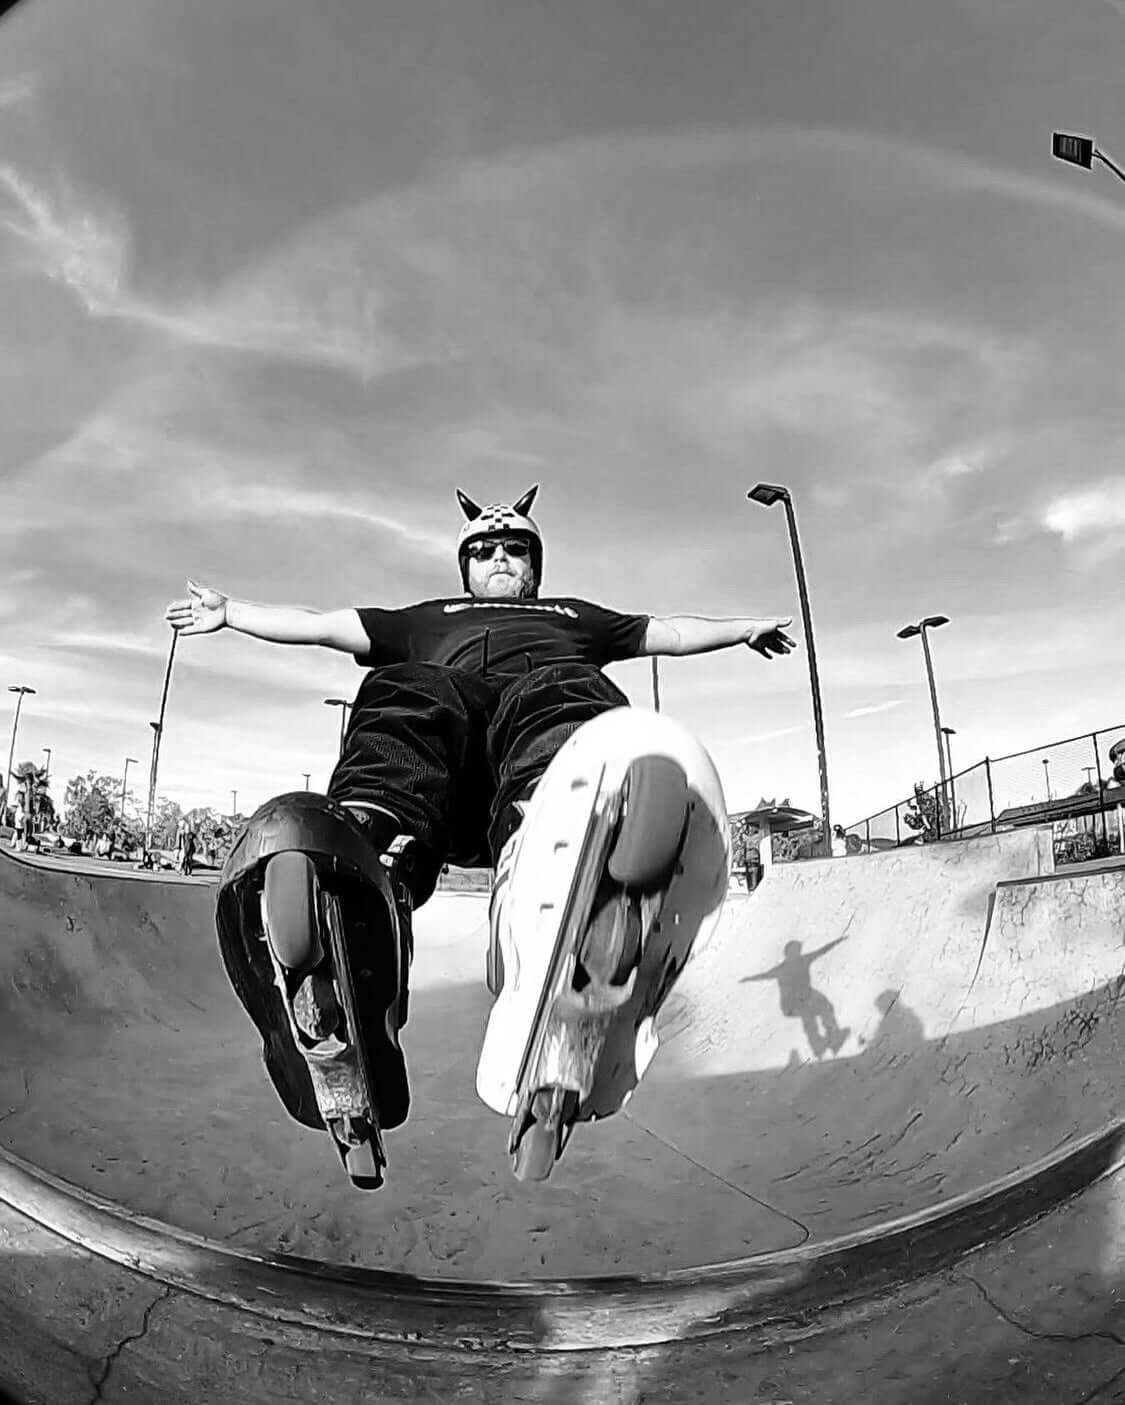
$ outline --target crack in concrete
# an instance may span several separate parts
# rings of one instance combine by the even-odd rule
[[[751,1201],[773,1214],[790,1222],[801,1232],[802,1238],[794,1248],[799,1247],[809,1240],[811,1233],[810,1227],[784,1211],[730,1181],[716,1172],[700,1163],[669,1140],[657,1134],[647,1127],[642,1128],[627,1112],[623,1115],[636,1127],[673,1152],[710,1178],[717,1181],[741,1197]]]
[[[1101,1339],[1125,1348],[1125,1339],[1116,1333],[1104,1329],[1077,1333],[1053,1332],[1038,1330],[1020,1321],[998,1303],[977,1279],[970,1274],[964,1272],[961,1277],[975,1288],[983,1299],[994,1312],[1017,1331],[1034,1340],[1074,1344],[1081,1342]],[[1125,1366],[1114,1376],[1125,1374]],[[1098,1392],[1105,1386],[1098,1386]],[[1094,1397],[1088,1396],[1082,1399],[1089,1399]]]
[[[32,1098],[31,1086],[27,1072],[23,1069],[22,1076],[24,1087],[24,1101],[19,1105],[10,1109],[0,1117],[0,1125],[12,1117],[26,1109],[30,1103]]]
[[[100,1378],[94,1381],[95,1392],[89,1404],[94,1405],[103,1400],[103,1392],[114,1365],[127,1345],[140,1341],[149,1330],[151,1316],[156,1307],[171,1295],[172,1289],[170,1285],[165,1285],[154,1299],[148,1304],[143,1313],[140,1327],[137,1332],[125,1336],[105,1358]]]

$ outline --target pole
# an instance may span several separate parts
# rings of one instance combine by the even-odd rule
[[[811,693],[817,751],[823,831],[822,844],[824,857],[831,857],[831,828],[829,808],[829,794],[826,751],[819,681],[810,606],[795,514],[790,495],[786,493],[783,499],[794,560],[803,627],[807,643]]]
[[[21,687],[9,689],[17,693],[17,702],[13,722],[8,762],[4,783],[5,806],[7,807],[10,783],[13,773],[14,757],[19,718],[24,694],[31,690]]]
[[[923,623],[920,628],[932,708],[936,744],[938,757],[942,800],[939,808],[945,827],[949,829],[948,818],[948,780],[942,738],[940,715],[930,649],[928,641],[927,626]]]
[[[952,814],[952,823],[951,827],[954,831],[959,828],[955,790],[955,781],[951,750],[951,736],[953,729],[942,728],[945,738],[945,742],[949,782],[950,799]]]
[[[1108,824],[1104,795],[1105,785],[1101,768],[1100,755],[1100,750],[1097,733],[1093,733],[1092,737],[1098,781],[1099,809],[1101,814],[1103,842],[1107,855],[1109,851]]]
[[[120,814],[119,818],[121,823],[124,824],[124,817],[125,799],[127,791],[127,778],[129,766],[134,759],[126,757],[124,767]]]
[[[1092,154],[1092,158],[1099,160],[1116,175],[1123,181],[1125,181],[1125,172],[1110,158],[1106,154],[1095,148]]]
[[[304,778],[305,784],[305,790],[308,792],[311,773],[302,773]]]
[[[652,683],[654,707],[656,712],[660,712],[660,702],[658,661],[657,657],[653,655],[652,662]]]
[[[346,731],[348,711],[346,702],[340,709],[341,721],[338,751],[338,755],[342,756]]]
[[[154,736],[150,770],[145,840],[146,853],[151,847],[151,842],[156,792],[158,762],[173,663],[178,635],[173,629],[164,678],[158,720],[153,726]]]
[[[232,820],[237,817],[238,810],[237,809],[237,790],[232,789]]]
[[[996,821],[994,795],[992,779],[991,764],[990,760],[987,756],[984,761],[989,802],[990,828],[991,833],[996,834]]]

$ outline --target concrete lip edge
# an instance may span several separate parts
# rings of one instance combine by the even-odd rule
[[[67,1241],[129,1271],[240,1313],[364,1340],[467,1351],[563,1351],[642,1348],[734,1333],[791,1319],[800,1335],[808,1335],[811,1315],[875,1298],[946,1268],[968,1252],[1004,1238],[1125,1166],[1125,1121],[1119,1120],[988,1186],[921,1212],[807,1248],[780,1251],[648,1277],[619,1276],[516,1283],[426,1278],[372,1268],[351,1268],[271,1254],[253,1255],[123,1209],[48,1174],[0,1147],[0,1204]]]

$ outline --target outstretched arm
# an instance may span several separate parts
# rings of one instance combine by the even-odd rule
[[[766,971],[745,976],[741,978],[739,983],[744,983],[774,979],[780,976],[782,969],[781,967],[776,967]]]
[[[821,947],[807,954],[805,959],[810,962],[818,958],[843,942],[846,938],[846,935],[835,939],[827,943]]]
[[[371,644],[355,609],[320,611],[298,607],[262,605],[234,599],[214,589],[188,581],[188,598],[170,602],[164,617],[177,633],[188,635],[208,634],[227,628],[270,642],[289,644],[318,645],[354,654],[366,653]]]
[[[783,631],[793,622],[789,617],[753,618],[713,618],[690,615],[651,617],[640,653],[644,655],[689,656],[744,644],[767,658],[788,654],[795,646],[795,641]]]

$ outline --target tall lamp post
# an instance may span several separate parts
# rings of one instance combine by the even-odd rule
[[[50,769],[52,753],[52,748],[48,747],[41,748],[46,753],[47,759],[46,765],[44,771],[44,780],[49,782],[50,774]]]
[[[309,786],[311,773],[302,773],[305,783],[304,789],[307,791],[309,790]]]
[[[932,708],[934,731],[938,756],[942,798],[942,819],[946,830],[950,829],[948,807],[948,779],[945,754],[942,742],[942,728],[927,631],[932,628],[938,628],[950,622],[948,617],[939,615],[927,617],[917,624],[905,626],[897,632],[897,637],[904,639],[920,636],[922,643]]]
[[[8,762],[3,784],[4,803],[6,809],[8,803],[10,782],[12,777],[17,733],[22,703],[24,695],[35,695],[36,689],[22,685],[9,685],[8,691],[17,695],[17,701],[13,721]]]
[[[338,754],[342,754],[350,705],[346,699],[340,698],[328,698],[324,700],[325,705],[341,707],[341,715]]]
[[[820,798],[823,825],[822,852],[825,857],[831,857],[832,830],[830,820],[829,791],[823,717],[810,606],[794,508],[789,490],[785,486],[759,483],[746,496],[766,508],[780,501],[784,506],[792,552],[809,663],[810,685],[819,770]]]
[[[951,737],[956,734],[956,730],[947,726],[942,726],[941,731],[945,739],[946,756],[949,782],[950,801],[952,816],[952,828],[956,829],[958,824],[957,815],[957,807],[955,793],[955,777],[951,751]]]
[[[154,733],[150,770],[145,837],[144,844],[146,853],[150,850],[151,846],[160,747],[164,728],[164,722],[173,663],[178,636],[178,632],[173,629],[163,683],[158,720],[150,723]]]
[[[135,758],[125,757],[120,814],[120,821],[124,824],[125,812],[125,800],[127,792],[127,779],[129,766],[132,764],[139,764]]]
[[[1092,137],[1055,131],[1052,135],[1052,155],[1058,160],[1079,166],[1087,170],[1092,169],[1094,160],[1098,160],[1114,173],[1120,180],[1125,181],[1125,172],[1103,152],[1098,149]]]

